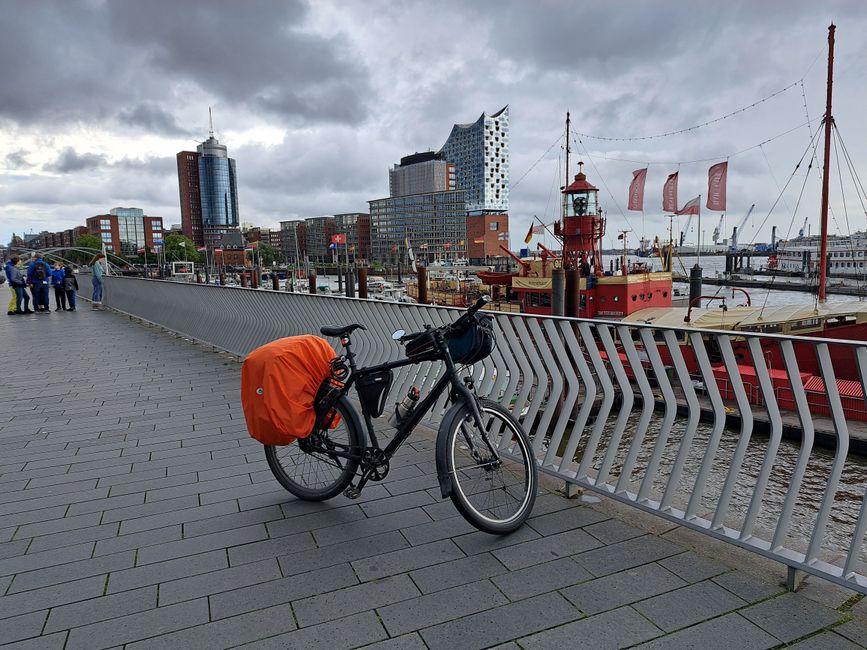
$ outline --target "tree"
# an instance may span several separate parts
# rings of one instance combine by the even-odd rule
[[[204,255],[198,251],[193,241],[187,237],[176,233],[165,236],[164,241],[165,257],[168,262],[177,261],[187,261],[199,263],[204,262]]]
[[[73,244],[74,248],[90,249],[94,252],[79,251],[75,250],[70,251],[66,257],[70,260],[78,264],[87,263],[93,258],[96,253],[102,249],[102,242],[101,238],[95,235],[85,234],[78,237]]]
[[[282,256],[279,251],[267,244],[260,243],[258,245],[258,253],[256,253],[256,259],[262,266],[267,267],[273,266],[275,263],[282,264],[283,260]],[[253,261],[254,251],[247,251],[246,255],[246,259]]]

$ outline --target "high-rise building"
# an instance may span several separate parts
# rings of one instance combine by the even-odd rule
[[[87,219],[86,223],[90,233],[101,238],[107,250],[127,256],[136,256],[141,249],[151,249],[154,245],[154,241],[162,239],[163,231],[163,224],[162,217],[145,215],[143,210],[139,208],[118,208],[110,209],[109,214],[97,215]]]
[[[284,259],[289,263],[296,264],[303,261],[306,254],[305,241],[305,222],[301,220],[280,221],[281,248]]]
[[[212,247],[224,233],[237,230],[239,225],[238,196],[235,160],[228,157],[227,148],[214,137],[213,125],[211,121],[208,139],[197,147],[197,152],[182,151],[177,154],[179,184],[183,230],[196,244]]]
[[[452,190],[456,189],[456,180],[455,165],[446,161],[444,153],[439,152],[425,152],[403,157],[399,164],[395,164],[393,169],[389,170],[390,197],[431,192],[439,192]]]
[[[371,239],[370,215],[365,213],[345,213],[335,215],[335,233],[342,233],[346,234],[345,254],[349,257],[350,262],[356,261],[365,263],[369,259]]]
[[[440,151],[448,162],[455,165],[457,189],[467,190],[467,208],[468,212],[483,211],[509,211],[509,106],[490,116],[484,113],[474,122],[467,124],[455,124],[448,138]]]
[[[335,220],[334,216],[320,216],[305,219],[305,244],[306,254],[312,262],[325,263],[332,261],[333,256],[329,247],[331,241],[331,237],[335,232]]]

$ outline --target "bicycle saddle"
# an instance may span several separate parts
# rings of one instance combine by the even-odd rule
[[[321,334],[325,336],[330,336],[339,337],[352,332],[357,329],[366,330],[365,326],[355,323],[357,324],[353,324],[342,326],[322,326],[320,329]]]

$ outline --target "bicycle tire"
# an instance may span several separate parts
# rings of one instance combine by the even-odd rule
[[[446,470],[451,480],[450,496],[458,512],[477,529],[493,534],[506,534],[517,530],[529,517],[535,501],[538,484],[537,468],[530,441],[520,424],[507,409],[490,400],[480,400],[479,405],[491,443],[500,452],[500,464],[493,465],[472,457],[465,436],[471,436],[479,449],[490,457],[490,452],[481,437],[469,406],[465,404],[458,404],[449,412],[443,422],[437,441],[437,465]],[[501,444],[506,434],[512,439],[505,445]]]
[[[347,459],[330,456],[317,452],[309,453],[302,450],[297,441],[289,445],[265,445],[265,456],[271,470],[278,482],[288,491],[300,499],[311,501],[321,501],[329,499],[343,492],[350,484],[359,464],[358,459]],[[340,416],[340,423],[337,427],[326,432],[328,439],[343,445],[347,445],[356,450],[362,447],[357,414],[345,396],[336,403],[336,409]]]

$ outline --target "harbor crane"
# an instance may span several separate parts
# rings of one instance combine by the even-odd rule
[[[720,220],[718,224],[715,228],[712,235],[712,240],[714,245],[717,245],[725,217],[725,213],[723,213],[720,218]]]
[[[804,221],[803,225],[799,231],[798,236],[799,238],[803,238],[807,229],[808,221],[809,217],[806,217]]]
[[[755,204],[752,205],[741,220],[738,225],[733,228],[729,249],[730,252],[736,252],[738,249],[738,237],[739,231],[741,231],[755,208]]]

